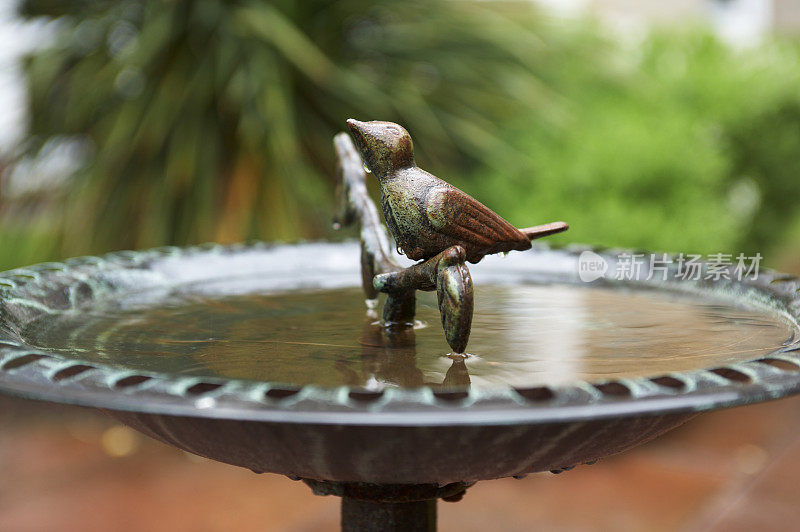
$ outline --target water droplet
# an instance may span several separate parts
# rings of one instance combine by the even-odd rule
[[[400,246],[398,245],[396,245],[396,252],[400,255],[404,255],[404,253]]]
[[[363,164],[363,170],[368,174],[372,173],[368,166],[365,164]]]

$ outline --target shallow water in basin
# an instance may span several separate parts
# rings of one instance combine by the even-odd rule
[[[476,308],[466,361],[453,361],[442,333],[434,294],[418,295],[418,318],[422,324],[412,332],[388,335],[367,315],[360,289],[352,288],[289,293],[212,296],[179,291],[150,303],[117,304],[42,318],[23,333],[29,344],[82,359],[137,369],[187,375],[224,377],[298,384],[383,386],[456,385],[489,386],[523,386],[625,377],[654,376],[669,372],[706,368],[765,356],[792,336],[793,327],[779,317],[763,311],[736,307],[724,301],[650,291],[639,292],[557,285],[476,286]]]

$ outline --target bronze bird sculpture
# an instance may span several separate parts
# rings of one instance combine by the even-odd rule
[[[409,258],[416,261],[430,258],[454,245],[463,246],[468,262],[477,263],[486,255],[514,250],[526,250],[532,248],[530,240],[567,230],[568,224],[560,222],[522,229],[518,229],[487,207],[466,193],[418,167],[414,160],[412,139],[407,131],[398,124],[382,121],[362,122],[350,118],[347,123],[360,153],[367,167],[377,178],[379,183],[382,209],[386,223],[399,249]]]

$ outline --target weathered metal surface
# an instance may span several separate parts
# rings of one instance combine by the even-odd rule
[[[428,259],[453,246],[461,246],[465,251],[468,262],[477,263],[487,254],[531,249],[530,239],[568,229],[567,223],[557,222],[544,226],[540,234],[536,228],[527,228],[523,233],[477,200],[455,187],[418,167],[414,160],[412,140],[408,132],[396,123],[379,121],[363,122],[349,118],[347,122],[363,160],[377,178],[381,192],[381,205],[387,225],[399,248],[413,261]]]
[[[358,483],[393,485],[410,484],[441,485],[517,476],[537,472],[563,469],[594,461],[650,440],[693,417],[694,412],[660,415],[645,414],[621,418],[590,420],[576,422],[508,425],[504,424],[446,425],[448,411],[438,412],[442,425],[401,426],[389,418],[384,425],[367,426],[335,423],[337,415],[327,416],[331,424],[273,423],[159,415],[117,411],[109,412],[114,417],[137,430],[168,444],[191,453],[258,472],[280,473],[291,478],[353,484]],[[380,411],[371,414],[376,424],[386,417]]]
[[[337,225],[361,224],[363,287],[369,300],[375,297],[375,289],[389,294],[383,312],[384,322],[390,326],[411,326],[413,322],[416,290],[436,290],[445,337],[454,353],[465,353],[472,322],[474,291],[466,261],[477,263],[487,254],[531,249],[531,240],[567,230],[567,224],[559,222],[519,230],[469,195],[416,166],[411,137],[403,127],[390,122],[361,122],[350,118],[348,124],[362,157],[357,154],[349,138],[344,133],[335,136],[334,143],[339,161],[340,186]],[[365,166],[369,167],[378,180],[384,218],[400,252],[412,259],[425,261],[403,271],[392,258],[386,235],[365,185]],[[367,281],[377,273],[373,288]]]
[[[440,498],[449,502],[457,502],[462,498],[466,490],[472,484],[456,483],[441,486],[434,484],[411,485],[405,484],[382,485],[378,484],[330,482],[304,479],[316,495],[332,495],[342,497],[341,526],[342,531],[431,531],[436,529],[436,501]]]
[[[432,532],[436,530],[437,510],[437,504],[436,499],[403,503],[383,503],[360,500],[343,497],[341,504],[341,532],[385,532],[389,531],[406,532]]]
[[[425,261],[404,269],[375,276],[373,284],[378,291],[390,294],[406,294],[414,289],[426,291],[436,290],[441,318],[446,340],[455,353],[464,353],[469,337],[474,307],[474,290],[469,270],[465,263],[465,252],[461,246],[453,246]],[[388,322],[384,314],[384,320]]]
[[[381,503],[403,503],[425,501],[439,498],[449,501],[454,501],[460,499],[472,483],[457,482],[445,485],[433,484],[378,484],[354,482],[334,482],[306,479],[302,481],[307,484],[316,495],[325,496],[332,495],[357,500]]]
[[[34,266],[0,274],[0,391],[21,396],[102,408],[144,432],[193,453],[256,470],[322,480],[379,483],[445,483],[494,478],[562,468],[591,461],[646,441],[703,411],[778,398],[800,391],[800,340],[794,338],[772,354],[722,367],[642,378],[530,388],[474,388],[455,369],[445,390],[422,385],[403,387],[374,390],[346,387],[329,388],[155,373],[83,360],[26,343],[21,334],[27,323],[142,291],[166,294],[187,285],[211,286],[222,278],[247,280],[259,289],[291,289],[313,282],[320,286],[357,286],[361,279],[357,260],[359,244],[333,244],[210,246],[117,253]],[[672,274],[668,280],[630,281],[598,280],[602,286],[719,296],[782,314],[795,324],[800,314],[800,279],[763,270],[757,279],[685,281]],[[553,282],[578,284],[578,257],[586,248],[576,247],[565,250],[546,250],[481,263],[481,282]],[[594,250],[613,266],[617,252]]]
[[[377,211],[367,192],[363,164],[349,136],[342,132],[333,139],[339,163],[338,211],[334,223],[338,226],[356,223],[360,224],[362,286],[368,301],[376,299],[378,291],[386,293],[387,297],[383,310],[383,323],[390,328],[413,327],[416,301],[415,290],[437,291],[442,324],[447,342],[455,353],[464,353],[468,342],[474,305],[473,285],[469,271],[465,264],[466,255],[463,247],[455,245],[420,263],[404,269],[393,258],[384,227],[379,221]]]

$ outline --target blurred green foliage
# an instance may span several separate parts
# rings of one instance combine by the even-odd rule
[[[510,137],[518,149],[534,154],[534,165],[509,164],[507,170],[488,178],[476,176],[476,192],[502,208],[511,219],[520,224],[532,219],[562,218],[571,222],[571,230],[559,239],[608,245],[703,253],[738,252],[769,254],[788,237],[787,231],[798,215],[792,204],[800,195],[800,78],[798,47],[794,44],[773,42],[756,50],[734,51],[702,31],[671,32],[650,35],[643,43],[618,49],[607,63],[563,87],[564,120],[558,128],[544,126],[523,116],[511,127]]]
[[[32,118],[33,152],[52,135],[87,135],[95,147],[95,156],[73,181],[63,200],[63,223],[59,227],[61,251],[66,254],[211,240],[227,242],[251,238],[273,239],[324,234],[329,226],[335,163],[330,140],[348,117],[391,119],[406,124],[414,133],[426,162],[464,169],[507,147],[498,139],[501,124],[515,113],[536,111],[547,94],[534,72],[554,68],[564,48],[548,49],[530,29],[537,25],[533,10],[451,1],[367,2],[362,0],[326,1],[176,1],[68,2],[29,0],[22,9],[27,16],[61,17],[56,43],[33,56],[28,65]]]
[[[34,243],[27,253],[7,247],[0,254],[0,266],[20,265],[37,255],[44,259],[116,249],[203,242],[328,236],[335,166],[330,140],[348,118],[397,120],[412,132],[420,165],[470,192],[520,226],[564,219],[573,229],[555,240],[697,252],[738,251],[765,253],[781,243],[798,220],[791,203],[800,191],[800,90],[799,48],[792,43],[771,42],[755,50],[733,51],[702,30],[656,32],[640,42],[621,42],[587,21],[556,21],[540,16],[529,2],[407,1],[283,1],[161,0],[91,1],[27,0],[21,9],[27,17],[46,16],[60,20],[53,44],[33,55],[27,64],[32,122],[27,154],[33,155],[51,136],[84,135],[93,147],[88,163],[27,222],[5,217],[0,231]],[[23,238],[26,226],[36,238]]]

